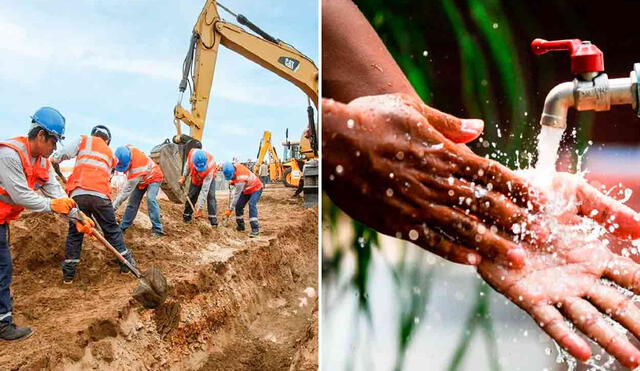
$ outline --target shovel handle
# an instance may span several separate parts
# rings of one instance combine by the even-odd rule
[[[142,276],[138,269],[132,265],[101,235],[94,230],[92,234],[100,243],[114,254],[120,262],[126,266],[137,278],[141,278]]]

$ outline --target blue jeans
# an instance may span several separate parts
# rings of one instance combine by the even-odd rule
[[[143,189],[136,188],[131,194],[120,227],[124,231],[129,227],[130,227],[137,214],[140,204],[145,193],[147,193],[147,200],[148,214],[152,224],[152,230],[157,233],[163,233],[163,227],[160,218],[160,210],[157,198],[161,183],[156,182],[149,185],[149,186]]]
[[[12,309],[12,298],[10,292],[10,287],[12,280],[12,259],[9,247],[8,234],[9,224],[5,223],[0,225],[0,322],[12,323],[12,317],[11,313]]]
[[[246,194],[242,193],[237,201],[235,211],[236,215],[236,219],[239,229],[244,230],[244,221],[243,217],[245,204],[249,203],[249,208],[250,224],[253,232],[259,232],[258,213],[257,204],[261,196],[263,190],[261,189],[257,191],[250,194]]]

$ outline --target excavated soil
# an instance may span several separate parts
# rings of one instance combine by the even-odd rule
[[[170,369],[181,370],[317,370],[317,209],[304,210],[301,200],[290,201],[291,190],[278,187],[267,187],[259,205],[262,236],[251,240],[246,232],[235,232],[234,223],[213,230],[203,218],[186,225],[181,220],[182,207],[160,199],[166,237],[152,238],[144,202],[135,224],[126,233],[125,239],[142,269],[155,265],[164,273],[170,283],[170,293],[165,305],[155,310],[145,309],[130,296],[138,282],[133,276],[120,274],[112,257],[95,243],[86,238],[77,278],[72,285],[63,285],[61,268],[67,224],[62,218],[47,214],[27,214],[11,225],[11,247],[14,265],[14,317],[17,324],[29,324],[35,331],[33,336],[20,342],[0,342],[0,370],[43,370],[119,369],[140,370]],[[218,195],[219,215],[227,203],[226,195]]]

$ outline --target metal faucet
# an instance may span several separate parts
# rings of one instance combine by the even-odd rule
[[[557,128],[566,129],[567,113],[570,106],[579,111],[609,111],[612,105],[620,105],[631,104],[640,119],[639,89],[640,63],[635,63],[629,77],[610,79],[604,71],[604,65],[603,54],[598,47],[589,42],[576,39],[549,41],[541,39],[535,39],[531,45],[533,52],[538,55],[546,53],[550,51],[567,50],[571,52],[571,69],[575,77],[572,81],[558,84],[547,94],[541,119],[540,124]]]

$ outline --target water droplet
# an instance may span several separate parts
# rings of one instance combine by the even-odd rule
[[[389,176],[392,180],[394,178],[394,174],[392,171],[390,174],[389,172]]]
[[[492,183],[488,183],[486,187],[487,190],[490,191],[493,189],[493,185]]]
[[[336,177],[332,174],[329,175],[329,180],[333,181],[335,178]]]
[[[486,232],[486,228],[483,224],[479,224],[477,230],[478,233],[480,234],[484,234]]]
[[[496,29],[500,26],[499,25],[498,23],[493,23],[492,27],[494,28],[492,29]]]
[[[400,232],[396,232],[395,237],[399,239],[403,238],[402,237],[402,233]]]
[[[447,180],[447,181],[449,185],[453,185],[454,184],[454,180],[455,180],[451,175]],[[640,217],[640,214],[637,215]]]
[[[344,169],[342,165],[337,165],[336,168],[336,173],[339,175],[343,173]]]
[[[417,240],[419,236],[419,233],[415,230],[413,229],[409,231],[409,239],[413,241]]]
[[[524,114],[525,117],[528,116],[528,112],[525,111]]]
[[[414,317],[414,323],[417,324],[420,322],[420,318],[418,317]]]
[[[393,189],[389,188],[386,190],[386,194],[388,197],[392,197],[394,193]]]
[[[427,57],[428,55],[428,51],[424,50],[422,54],[423,54],[424,57]]]
[[[403,160],[405,155],[404,156],[404,152],[400,151],[396,153],[396,158],[399,160]]]
[[[351,129],[354,127],[355,123],[353,119],[349,119],[348,121],[347,119],[347,126],[350,130]]]
[[[454,196],[455,194],[456,193],[452,190],[449,190],[448,193],[449,196]]]
[[[355,154],[356,157],[359,157],[360,155],[360,151],[356,151]]]

